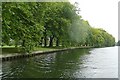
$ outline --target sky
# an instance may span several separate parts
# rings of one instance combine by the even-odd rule
[[[81,11],[80,10],[80,14],[84,20],[87,20],[92,27],[98,28],[102,28],[108,32],[108,33],[112,34],[115,38],[116,42],[118,41],[118,3],[120,0],[68,0],[73,4],[74,2],[78,2],[79,3],[79,7]]]

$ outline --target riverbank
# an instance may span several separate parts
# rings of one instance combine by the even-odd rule
[[[1,75],[2,79],[10,78],[15,79],[22,78],[20,79],[29,78],[35,79],[38,78],[72,78],[70,79],[75,78],[117,78],[118,76],[118,48],[117,46],[115,47],[97,48],[91,49],[93,48],[87,49],[77,49],[64,51],[52,53],[50,54],[41,55],[33,57],[25,58],[18,59],[9,61],[3,61],[2,64],[2,70]],[[91,54],[87,53],[90,52]]]
[[[4,54],[0,55],[0,57],[2,60],[3,61],[7,61],[21,58],[26,58],[31,57],[42,54],[47,54],[56,52],[70,50],[74,49],[78,49],[82,48],[80,49],[85,48],[92,48],[92,46],[84,46],[82,47],[75,47],[65,48],[59,49],[53,48],[55,49],[50,49],[46,50],[46,49],[41,51],[41,50],[34,51],[30,53],[25,53],[19,54],[21,53],[8,54]]]

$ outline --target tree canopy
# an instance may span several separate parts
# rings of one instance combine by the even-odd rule
[[[79,14],[79,9],[77,6],[73,5],[68,2],[24,2],[3,2],[2,5],[2,45],[15,45],[17,48],[18,46],[22,48],[26,51],[28,52],[34,48],[35,47],[43,46],[45,47],[50,46],[48,47],[57,46],[68,47],[75,46],[73,47],[84,45],[92,46],[96,47],[113,46],[115,43],[115,38],[110,34],[105,31],[105,30],[97,28],[94,28],[89,25],[89,22],[84,20]]]
[[[119,40],[116,45],[119,46],[120,46],[120,40]]]

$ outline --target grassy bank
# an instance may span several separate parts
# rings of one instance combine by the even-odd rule
[[[16,54],[16,53],[20,54],[24,54],[25,53],[22,49],[18,48],[17,48],[14,46],[4,46],[0,48],[2,49],[2,54],[2,55],[6,54],[4,55],[9,54]],[[33,51],[30,52],[37,51],[49,51],[61,49],[66,49],[62,47],[35,47]],[[83,48],[87,46],[85,46],[80,47]],[[67,47],[70,48],[72,47]]]
[[[30,54],[23,52],[20,51],[19,48],[11,47],[2,47],[2,55],[0,55],[1,58],[2,56],[2,60],[5,61],[16,59],[23,58],[31,57],[42,54],[47,54],[57,52],[69,50],[81,48],[81,49],[84,48],[82,49],[87,48],[91,48],[91,46],[83,46],[81,47],[68,47],[70,48],[66,47],[68,48],[56,47],[51,47],[53,48],[45,47],[39,47],[38,49],[38,47],[33,50]]]
[[[1,46],[3,56],[5,54],[17,54],[15,53],[23,54],[24,52],[22,49],[18,48],[17,48],[14,46],[3,46],[2,48]],[[35,47],[33,51],[49,51],[58,49],[62,49],[62,47],[50,47],[52,48],[48,47]]]

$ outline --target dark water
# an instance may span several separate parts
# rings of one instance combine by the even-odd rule
[[[2,63],[2,73],[0,73],[3,79],[4,78],[118,78],[118,48],[116,47],[108,47],[110,48],[105,48],[87,49],[78,49],[66,51],[49,54],[46,54],[33,57],[29,58],[19,59],[20,60],[7,61]]]

